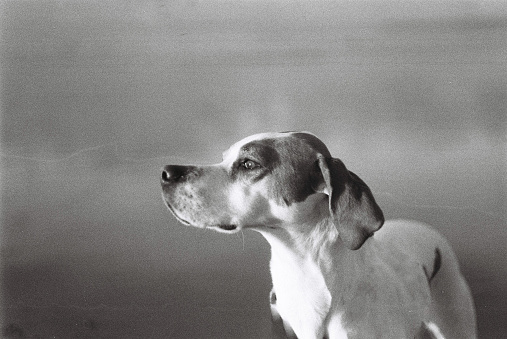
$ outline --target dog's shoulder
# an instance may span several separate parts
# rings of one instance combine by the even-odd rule
[[[407,254],[415,258],[423,259],[427,256],[433,258],[435,251],[446,252],[451,249],[445,238],[431,226],[421,222],[409,220],[398,219],[396,220],[387,220],[381,229],[375,233],[374,238],[379,245],[393,250],[397,250]]]
[[[432,227],[424,223],[408,220],[387,220],[380,231],[376,232],[374,236],[374,241],[378,249],[379,255],[384,257],[387,262],[396,262],[398,258],[403,258],[417,267],[422,268],[429,283],[438,272],[442,264],[443,260],[448,261],[455,261],[455,256],[447,240],[437,231]]]

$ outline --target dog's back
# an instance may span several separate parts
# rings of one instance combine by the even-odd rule
[[[399,252],[417,262],[421,265],[425,273],[430,289],[432,302],[430,306],[429,321],[433,324],[433,328],[437,327],[450,338],[475,338],[476,334],[474,306],[469,287],[460,271],[457,259],[449,244],[439,233],[429,226],[419,222],[403,220],[388,220],[384,225],[374,236],[376,241],[384,243],[386,248],[396,248]]]

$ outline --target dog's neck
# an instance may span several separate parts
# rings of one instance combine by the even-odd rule
[[[283,224],[276,228],[260,229],[256,230],[261,233],[271,246],[273,253],[280,254],[287,251],[300,258],[317,258],[322,250],[332,246],[339,246],[341,243],[336,229],[328,220],[324,219],[316,223],[312,222],[294,225],[288,224]]]
[[[314,223],[291,225],[285,224],[273,229],[262,229],[258,230],[271,245],[271,261],[270,265],[274,291],[277,296],[277,306],[280,312],[293,324],[306,324],[304,328],[300,328],[301,333],[323,333],[325,325],[333,315],[330,311],[341,313],[345,311],[346,305],[342,304],[343,300],[351,299],[349,288],[355,284],[347,280],[354,276],[354,272],[359,266],[361,271],[366,268],[366,257],[372,252],[367,248],[369,240],[365,243],[366,247],[355,251],[348,249],[339,237],[338,231],[330,218],[326,217]],[[301,319],[299,315],[304,315],[305,319]]]
[[[284,256],[298,260],[304,259],[313,261],[317,263],[323,260],[327,261],[331,267],[333,262],[341,257],[338,252],[349,251],[345,246],[339,236],[338,230],[334,224],[334,220],[330,216],[328,204],[328,196],[324,194],[315,194],[307,199],[313,199],[314,203],[312,209],[296,207],[296,210],[302,210],[305,212],[296,217],[294,221],[281,221],[272,227],[253,227],[252,229],[261,233],[271,246],[273,256]]]
[[[302,261],[314,263],[326,278],[326,280],[330,279],[333,281],[325,281],[328,286],[335,286],[347,269],[359,266],[363,268],[368,262],[366,258],[374,254],[374,241],[373,237],[367,240],[361,249],[357,250],[352,250],[348,249],[339,237],[339,234],[331,218],[326,217],[314,223],[291,225],[286,224],[276,228],[268,229],[256,229],[261,233],[271,246],[272,260],[279,260],[287,262],[291,261],[296,265]],[[344,269],[341,272],[337,271],[337,267]]]

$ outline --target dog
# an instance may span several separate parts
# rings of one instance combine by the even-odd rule
[[[457,259],[448,242],[432,228],[419,222],[399,220],[386,221],[368,186],[338,159],[332,157],[324,143],[313,134],[305,132],[257,133],[238,142],[224,152],[222,163],[205,166],[166,165],[162,171],[161,182],[163,199],[169,210],[182,224],[229,233],[250,229],[260,232],[271,246],[270,266],[273,288],[270,294],[270,304],[275,328],[281,336],[301,338],[476,338],[475,310],[470,290],[460,271]]]

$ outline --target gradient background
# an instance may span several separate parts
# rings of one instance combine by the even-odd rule
[[[270,335],[268,245],[260,235],[250,231],[229,236],[182,226],[165,210],[159,185],[160,167],[170,163],[218,163],[223,150],[242,137],[261,131],[306,130],[317,133],[335,155],[370,185],[387,218],[406,217],[431,223],[451,241],[476,300],[480,338],[502,338],[507,334],[506,195],[507,7],[504,1],[265,1],[32,1],[2,1],[1,34],[1,207],[2,329],[4,337],[57,338],[264,338]]]

